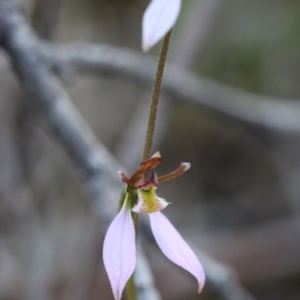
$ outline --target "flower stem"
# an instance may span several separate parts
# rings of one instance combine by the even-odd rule
[[[136,290],[135,286],[134,277],[134,273],[129,279],[127,282],[126,287],[126,293],[127,299],[132,300],[137,300]]]
[[[172,30],[170,30],[166,35],[163,40],[160,56],[157,69],[152,96],[152,100],[150,110],[148,122],[148,126],[146,136],[144,147],[143,157],[143,161],[147,160],[150,156],[152,146],[156,121],[158,105],[164,69],[168,51]]]
[[[166,35],[163,40],[160,56],[158,64],[156,76],[155,78],[151,104],[149,115],[148,124],[145,142],[144,146],[143,159],[141,160],[146,161],[150,156],[151,150],[153,142],[157,113],[162,81],[164,69],[168,51],[172,30],[170,30]],[[126,285],[126,295],[129,300],[137,300],[137,296],[135,286],[134,275],[133,273]],[[133,213],[133,217],[136,234],[138,229],[138,214]]]

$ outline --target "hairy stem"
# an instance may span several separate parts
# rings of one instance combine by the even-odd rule
[[[166,35],[163,40],[159,61],[157,69],[152,96],[152,100],[150,110],[147,130],[145,142],[144,147],[143,157],[143,161],[147,160],[150,156],[152,146],[156,121],[158,106],[160,93],[164,69],[168,51],[172,30],[170,30]]]
[[[170,30],[166,35],[163,40],[162,47],[158,64],[157,71],[155,79],[150,110],[147,130],[144,148],[143,161],[147,160],[150,156],[153,140],[156,121],[158,106],[159,99],[164,69],[168,51],[172,30]],[[126,285],[126,295],[129,300],[137,300],[134,278],[134,274],[133,273]],[[136,234],[138,229],[138,215],[134,214],[134,223]]]

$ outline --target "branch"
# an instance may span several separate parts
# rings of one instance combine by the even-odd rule
[[[257,95],[234,88],[218,82],[198,76],[191,72],[186,71],[174,65],[170,64],[166,67],[163,84],[162,91],[172,96],[185,99],[194,104],[200,105],[203,107],[225,116],[229,116],[239,121],[248,123],[272,130],[288,131],[300,131],[300,101],[275,98],[267,96]],[[140,83],[151,86],[155,72],[156,67],[156,63],[153,57],[144,55],[131,50],[122,49],[110,46],[87,44],[69,44],[71,45],[49,47],[49,45],[41,45],[43,55],[50,65],[61,75],[79,74],[92,75],[111,75],[123,77],[136,83]]]

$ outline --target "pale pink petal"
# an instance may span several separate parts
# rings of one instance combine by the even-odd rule
[[[161,38],[165,36],[168,31],[173,27],[179,14],[181,6],[181,0],[152,0],[146,10],[143,17],[142,26],[142,47],[143,51],[147,51],[158,42]]]
[[[111,224],[105,236],[103,248],[103,259],[104,263],[112,288],[115,300],[120,300],[122,295],[123,290],[128,280],[134,271],[136,264],[136,252],[135,231],[130,209],[126,208],[126,200],[121,210]]]
[[[183,239],[167,218],[160,212],[149,214],[152,231],[155,238],[158,244],[162,251],[171,261],[180,266],[189,272],[196,277],[199,286],[198,291],[199,293],[202,289],[205,281],[205,276],[203,268],[198,259],[193,251],[189,246]]]

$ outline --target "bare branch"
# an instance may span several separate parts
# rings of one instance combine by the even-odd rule
[[[283,99],[275,98],[267,96],[253,94],[198,76],[191,72],[186,71],[174,65],[169,64],[166,69],[163,84],[163,92],[175,97],[179,97],[213,111],[222,115],[229,116],[239,121],[261,126],[268,129],[284,131],[288,130],[300,132],[300,102],[295,100]],[[155,74],[156,63],[153,57],[148,56],[129,50],[108,46],[88,44],[75,44],[71,45],[59,46],[50,49],[47,45],[42,52],[44,55],[57,71],[66,74],[76,73],[98,75],[108,75],[121,76],[136,83],[142,83],[148,86],[152,84],[154,74]]]

